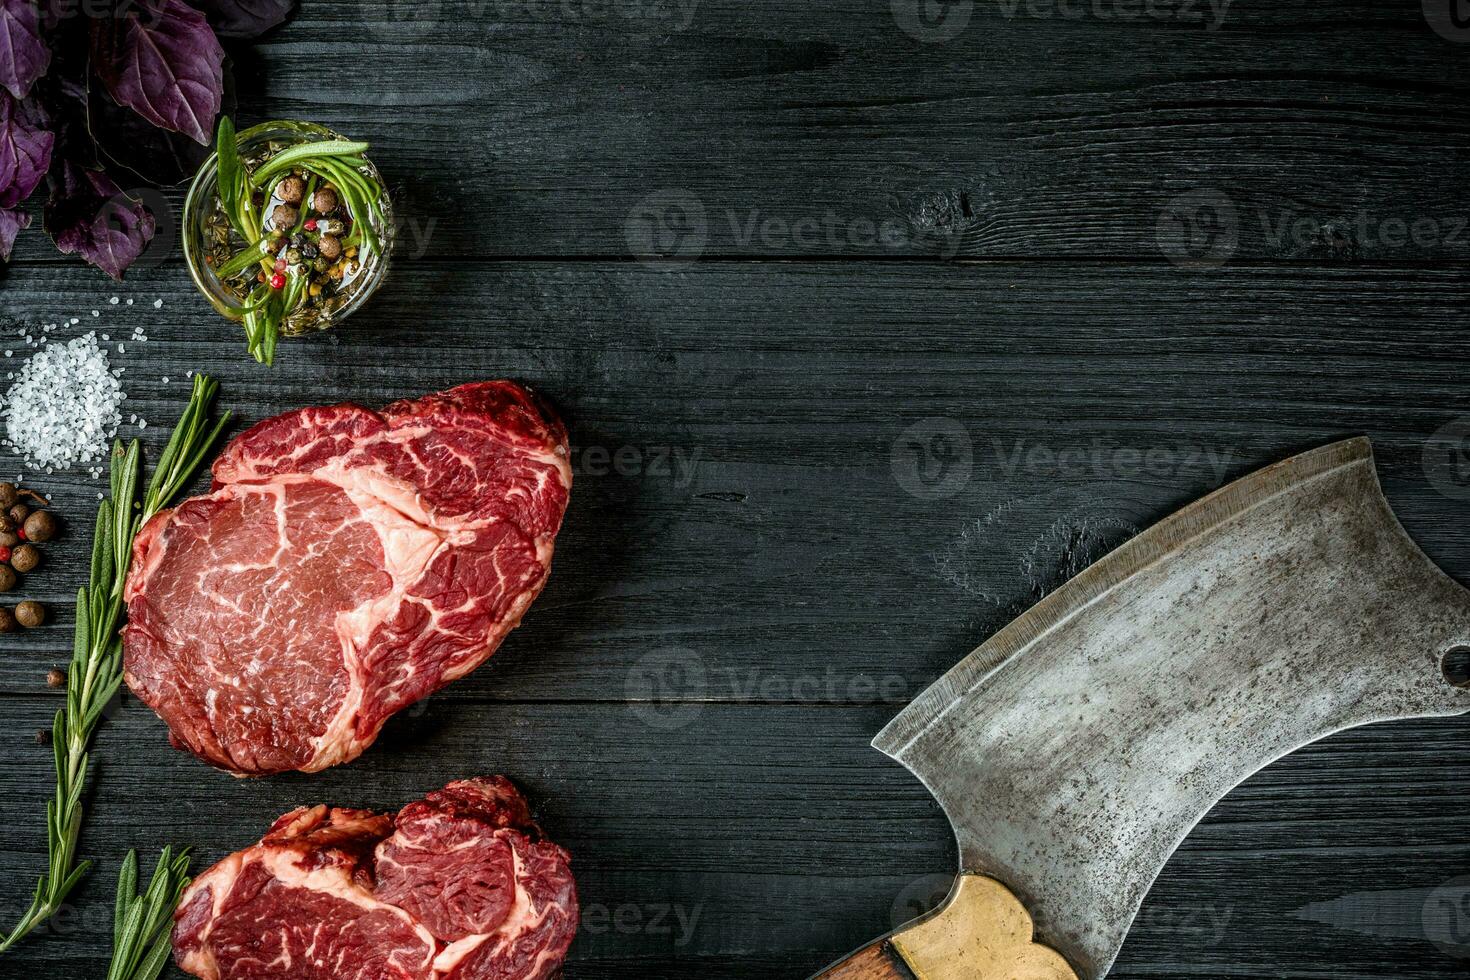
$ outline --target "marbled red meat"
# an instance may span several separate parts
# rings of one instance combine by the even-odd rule
[[[490,656],[544,586],[571,484],[565,429],[528,390],[502,381],[467,385],[375,412],[352,404],[297,410],[262,422],[237,437],[214,463],[214,491],[157,515],[138,534],[126,594],[125,665],[127,685],[168,723],[173,743],[224,769],[243,774],[318,770],[353,759],[371,744],[389,716],[469,672]]]
[[[542,837],[517,789],[503,777],[455,782],[391,816],[319,806],[281,816],[257,845],[227,857],[199,876],[188,888],[175,915],[174,953],[180,968],[205,980],[538,980],[556,975],[578,926],[578,903],[567,852]]]

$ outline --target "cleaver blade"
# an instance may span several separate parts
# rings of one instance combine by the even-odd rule
[[[1147,891],[1187,833],[1238,783],[1281,756],[1341,729],[1389,719],[1454,715],[1470,710],[1470,692],[1450,681],[1445,656],[1470,642],[1470,593],[1439,570],[1408,537],[1380,491],[1369,441],[1355,438],[1305,453],[1251,474],[1179,511],[1107,555],[997,633],[935,683],[884,729],[872,744],[911,770],[936,797],[954,827],[962,867],[955,888],[940,909],[819,974],[827,980],[917,977],[921,980],[1097,980],[1109,971]]]

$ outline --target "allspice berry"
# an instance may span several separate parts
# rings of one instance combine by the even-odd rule
[[[276,194],[286,205],[299,205],[303,199],[307,183],[299,176],[288,176],[279,182],[276,188]]]
[[[46,616],[44,606],[37,602],[28,600],[19,604],[16,608],[14,615],[15,620],[22,626],[29,629],[41,626],[45,621]]]
[[[9,548],[13,548],[21,543],[21,537],[12,529],[11,531],[0,531],[0,546]]]
[[[15,526],[22,526],[31,512],[31,508],[25,504],[21,503],[16,503],[8,509],[8,516]]]
[[[299,209],[283,203],[275,207],[271,214],[271,226],[280,231],[289,231],[297,222],[299,215]]]
[[[38,729],[35,734],[35,741],[38,746],[45,746],[51,744],[52,738],[52,732],[47,729]]]
[[[338,194],[332,188],[321,188],[314,193],[311,204],[314,210],[322,214],[327,214],[336,210],[339,204]]]
[[[8,592],[14,589],[17,584],[18,578],[15,571],[8,565],[0,564],[0,592]]]
[[[45,542],[54,538],[59,529],[58,521],[51,512],[42,510],[32,513],[24,522],[24,528],[26,540],[34,542]]]
[[[41,560],[41,551],[31,544],[27,543],[13,548],[10,560],[10,564],[14,570],[23,573],[29,573],[39,565]]]
[[[47,686],[51,688],[61,688],[65,686],[67,682],[67,675],[65,671],[57,668],[52,668],[47,672],[46,679]]]
[[[0,607],[0,634],[16,632],[18,624],[12,611],[6,607]]]
[[[19,493],[15,484],[8,482],[0,482],[0,509],[7,510],[18,502]]]

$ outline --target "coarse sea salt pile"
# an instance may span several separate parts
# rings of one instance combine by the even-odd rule
[[[112,440],[122,422],[121,407],[126,397],[117,375],[122,369],[113,370],[93,331],[67,342],[47,344],[31,356],[19,373],[19,377],[0,402],[5,421],[7,446],[24,457],[28,466],[46,468],[46,472],[83,463],[94,463],[106,458]]]

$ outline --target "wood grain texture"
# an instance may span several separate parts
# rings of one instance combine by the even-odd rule
[[[10,315],[24,319],[74,313],[114,338],[110,350],[156,450],[192,368],[215,373],[242,426],[301,402],[356,398],[372,406],[475,378],[521,377],[556,402],[572,429],[577,484],[548,589],[496,659],[436,699],[597,700],[620,698],[905,704],[981,640],[1112,545],[1232,478],[1303,449],[1360,433],[1372,437],[1387,495],[1412,535],[1452,574],[1470,578],[1463,499],[1436,489],[1448,458],[1426,469],[1423,448],[1435,430],[1470,411],[1459,359],[1470,354],[1458,304],[1468,282],[1463,272],[1229,270],[1206,293],[1172,271],[994,266],[884,268],[855,279],[842,264],[779,266],[756,277],[734,262],[669,276],[631,265],[493,264],[462,271],[437,264],[405,268],[363,317],[338,334],[288,343],[274,372],[243,361],[235,328],[209,318],[173,269],[121,291],[139,305],[112,307],[89,272],[17,267],[0,279]],[[78,586],[96,484],[60,473],[46,480],[72,524],[49,552],[57,569],[32,577],[39,598],[60,603]],[[914,496],[904,487],[923,460],[905,433],[928,418],[956,428],[970,444],[970,462],[952,496]],[[70,647],[69,616],[4,643],[59,657]],[[0,657],[0,690],[33,691],[38,664]],[[151,340],[115,349],[140,324]]]
[[[887,941],[879,941],[859,951],[848,958],[822,971],[815,980],[913,980],[913,975]]]
[[[20,265],[0,277],[6,315],[30,322],[71,313],[112,337],[112,351],[154,450],[189,368],[215,372],[243,424],[302,401],[355,397],[374,404],[474,377],[519,376],[545,391],[571,422],[580,470],[550,587],[496,659],[396,722],[360,763],[318,776],[238,783],[166,748],[162,725],[137,701],[122,700],[99,741],[97,793],[85,850],[103,863],[78,897],[78,916],[101,914],[122,851],[194,842],[206,862],[255,839],[277,813],[316,799],[389,808],[453,777],[500,770],[526,782],[552,833],[572,848],[592,916],[574,948],[569,977],[804,976],[940,902],[956,870],[950,831],[925,789],[866,745],[903,703],[1012,615],[1103,549],[1220,482],[1304,447],[1360,432],[1373,437],[1387,494],[1413,536],[1451,572],[1470,579],[1464,500],[1422,453],[1431,433],[1470,410],[1461,376],[1469,343],[1459,331],[1463,271],[1224,269],[1204,287],[1171,269],[1000,264],[878,267],[715,263],[671,276],[633,264],[407,265],[352,328],[287,346],[274,372],[246,363],[232,328],[206,317],[177,268],[159,268],[118,289],[80,268]],[[1188,839],[1148,898],[1114,976],[1437,978],[1457,975],[1462,961],[1429,942],[1424,924],[1470,866],[1468,791],[1457,763],[1470,749],[1470,728],[1448,721],[1377,727],[1337,737],[1275,765],[1233,792]],[[49,755],[29,742],[57,704],[39,683],[67,643],[64,608],[50,629],[0,639],[7,766],[1,773],[0,908],[19,908],[39,864]],[[973,445],[969,479],[949,498],[913,496],[894,467],[904,431],[925,417],[955,420]],[[18,969],[95,974],[107,944],[97,931],[42,937],[13,954]],[[58,603],[79,583],[86,531],[70,526],[34,587]],[[61,473],[42,480],[71,520],[86,524],[96,484]],[[697,460],[689,482],[654,467],[646,450],[663,446]],[[1090,450],[1101,439],[1103,461],[1061,465],[1030,450]],[[645,452],[621,469],[585,454],[592,446]],[[1155,470],[1135,473],[1113,449],[1155,450]],[[115,349],[136,323],[151,339]]]
[[[567,969],[568,980],[803,977],[941,902],[957,870],[949,826],[922,785],[866,745],[896,711],[981,640],[1109,547],[1220,483],[1296,451],[1352,434],[1372,437],[1387,495],[1412,536],[1451,574],[1470,581],[1469,496],[1451,423],[1470,416],[1466,322],[1470,134],[1464,45],[1430,30],[1418,0],[1234,0],[1214,30],[1208,3],[1109,4],[953,0],[925,22],[908,0],[692,0],[684,5],[584,0],[306,0],[292,23],[235,54],[242,122],[302,115],[371,141],[404,216],[393,278],[348,330],[287,345],[274,372],[247,363],[236,331],[211,316],[161,249],[119,287],[61,257],[35,228],[0,275],[0,349],[25,354],[13,331],[68,315],[106,332],[154,452],[192,369],[215,373],[243,424],[310,400],[380,403],[474,378],[516,376],[548,394],[572,425],[578,481],[548,590],[490,664],[398,719],[361,762],[317,777],[236,782],[170,750],[152,713],[123,698],[102,732],[85,852],[101,861],[66,916],[0,963],[4,976],[99,976],[106,953],[112,879],[124,850],[192,842],[205,862],[253,841],[279,812],[316,800],[391,808],[455,777],[498,770],[524,783],[550,832],[573,850],[587,913]],[[1281,761],[1235,789],[1190,836],[1149,895],[1112,976],[1432,980],[1463,975],[1470,793],[1462,774],[1470,727],[1450,719],[1350,731]],[[61,472],[44,478],[70,525],[24,588],[58,610],[51,627],[0,639],[0,914],[13,918],[41,866],[49,755],[30,740],[58,705],[40,678],[63,657],[97,483]],[[326,66],[336,58],[372,66],[349,84]]]
[[[745,256],[1138,256],[1158,260],[1181,241],[1169,215],[1190,214],[1199,194],[1228,198],[1234,255],[1289,260],[1463,261],[1470,253],[1470,184],[1463,179],[1470,134],[1463,47],[1433,32],[1418,1],[1160,0],[1147,5],[1129,0],[956,0],[928,8],[956,13],[925,28],[919,0],[839,0],[818,4],[758,0],[310,0],[289,25],[236,57],[242,121],[301,115],[368,141],[413,225],[408,248],[436,256],[623,256],[661,235],[670,249]],[[359,86],[321,69],[326,51],[373,65]],[[39,257],[50,249],[38,231],[22,237],[22,256]],[[1216,227],[1207,209],[1193,227],[1207,236]]]

